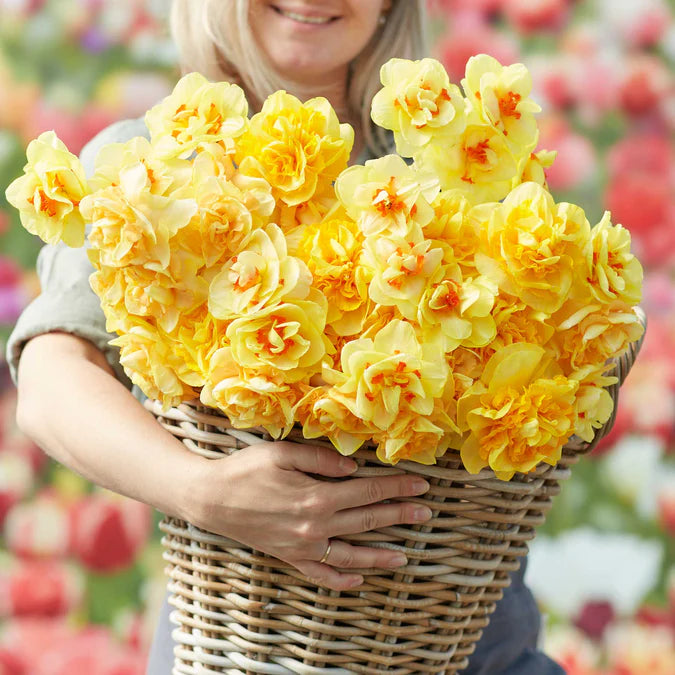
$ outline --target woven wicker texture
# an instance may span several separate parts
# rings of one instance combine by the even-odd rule
[[[380,464],[372,449],[360,449],[353,457],[360,465],[356,477],[412,472],[426,477],[432,488],[422,496],[405,500],[430,506],[434,518],[425,524],[389,527],[342,539],[404,552],[409,564],[394,571],[375,569],[361,570],[365,583],[350,591],[337,592],[316,586],[287,564],[234,541],[204,531],[181,520],[166,518],[161,525],[174,624],[175,662],[172,674],[238,673],[305,674],[391,673],[397,675],[428,673],[453,675],[463,670],[509,581],[509,573],[517,569],[537,526],[542,524],[562,481],[570,476],[570,466],[612,428],[611,418],[589,445],[573,437],[556,467],[543,464],[530,474],[516,474],[510,482],[499,481],[488,469],[475,476],[463,469],[458,451],[449,450],[434,467],[404,461],[393,467]],[[217,412],[192,403],[163,412],[157,402],[147,401],[145,406],[155,414],[160,423],[194,452],[213,459],[269,437],[262,431],[243,432],[231,428],[227,419]],[[641,346],[637,343],[615,365],[619,383],[610,389],[616,402],[619,389]],[[313,443],[294,430],[288,440]]]

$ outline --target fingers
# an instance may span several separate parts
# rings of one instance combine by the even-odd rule
[[[273,444],[278,464],[281,468],[291,470],[298,470],[303,472],[332,477],[339,477],[346,476],[354,472],[359,467],[355,461],[341,455],[333,448],[310,445],[300,443],[278,442]]]
[[[331,547],[324,565],[340,568],[354,568],[358,569],[375,568],[395,568],[407,564],[407,557],[401,552],[371,547],[355,546],[338,539],[330,539]]]
[[[359,574],[340,572],[336,568],[341,568],[345,569],[396,568],[406,564],[407,560],[405,555],[399,552],[389,550],[358,546],[354,546],[339,540],[330,540],[331,546],[329,554],[324,564],[309,560],[305,560],[294,563],[295,567],[311,580],[320,585],[336,590],[347,590],[363,583],[363,576]]]
[[[318,585],[326,587],[337,591],[341,591],[350,589],[363,584],[363,576],[359,574],[352,574],[339,572],[327,564],[322,564],[312,561],[302,561],[293,564],[297,569],[309,579]]]
[[[429,483],[420,477],[409,475],[393,475],[368,478],[358,478],[331,484],[323,488],[324,498],[331,500],[331,507],[336,511],[357,507],[399,497],[407,497],[424,494],[430,488]]]
[[[431,510],[426,506],[403,502],[398,503],[382,504],[365,507],[343,510],[336,513],[326,524],[326,530],[330,532],[332,536],[338,536],[365,532],[402,523],[417,524],[428,521],[432,515]],[[330,558],[332,562],[332,550]]]

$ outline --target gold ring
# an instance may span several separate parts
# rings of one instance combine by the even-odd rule
[[[330,553],[332,546],[332,542],[329,540],[327,548],[323,556],[318,562],[321,563],[325,563]]]

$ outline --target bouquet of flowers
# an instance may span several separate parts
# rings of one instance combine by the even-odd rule
[[[20,212],[23,226],[49,243],[84,246],[94,269],[91,279],[130,380],[166,408],[195,398],[225,414],[236,429],[262,427],[279,439],[299,424],[306,438],[327,437],[342,454],[352,454],[365,442],[375,443],[380,461],[393,464],[404,459],[431,465],[451,447],[459,450],[465,469],[475,474],[488,465],[501,480],[532,470],[542,461],[555,465],[572,434],[589,442],[612,413],[610,365],[644,330],[633,307],[640,301],[642,268],[630,249],[630,234],[606,214],[593,229],[579,205],[556,203],[546,187],[545,172],[555,153],[536,151],[538,132],[529,74],[523,65],[503,66],[487,55],[470,58],[460,90],[435,59],[388,61],[381,70],[382,88],[373,99],[372,121],[394,135],[397,153],[348,167],[354,134],[322,97],[303,102],[281,90],[273,94],[250,120],[244,92],[233,83],[210,83],[194,72],[182,78],[172,94],[145,115],[150,136],[102,148],[92,177],[51,131],[29,144],[25,174],[8,186],[7,198]]]

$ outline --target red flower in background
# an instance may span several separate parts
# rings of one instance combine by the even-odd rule
[[[511,0],[427,0],[427,5],[431,14],[442,14],[446,16],[451,16],[461,11],[478,13],[486,17],[496,14],[501,9],[504,4]]]
[[[83,598],[84,587],[82,577],[75,568],[56,561],[24,561],[17,564],[14,568],[0,573],[0,616],[24,616],[28,615],[45,616],[55,616],[65,614],[79,605]]]
[[[100,572],[108,573],[130,566],[149,538],[152,523],[151,510],[147,505],[108,493],[101,492],[89,495],[75,504],[72,512],[71,551],[87,568]]]
[[[669,176],[675,187],[675,146],[671,143],[666,135],[653,132],[637,132],[623,138],[610,148],[607,155],[607,165],[610,175],[614,176],[633,171],[639,173],[644,173],[655,176]]]
[[[619,103],[626,114],[637,117],[642,116],[658,117],[662,114],[661,107],[668,98],[672,99],[675,94],[675,80],[667,65],[660,59],[651,55],[643,54],[629,59],[625,65],[623,78],[619,87]]]
[[[642,262],[647,265],[660,265],[675,261],[675,196],[672,179],[666,174],[646,173],[635,171],[626,171],[610,178],[605,194],[605,206],[612,212],[613,222],[622,224],[629,229],[634,236],[634,250]]]
[[[107,628],[90,626],[83,629],[75,629],[64,620],[60,619],[22,619],[6,623],[0,643],[0,665],[3,657],[14,669],[4,675],[144,675],[146,666],[146,657],[141,653],[118,642]]]
[[[605,600],[599,600],[597,601],[590,601],[585,604],[574,621],[574,625],[591,638],[595,640],[601,640],[605,631],[615,618],[615,611],[611,604]]]
[[[504,14],[515,28],[525,34],[541,31],[557,31],[565,25],[569,17],[571,0],[509,0],[503,4]]]

